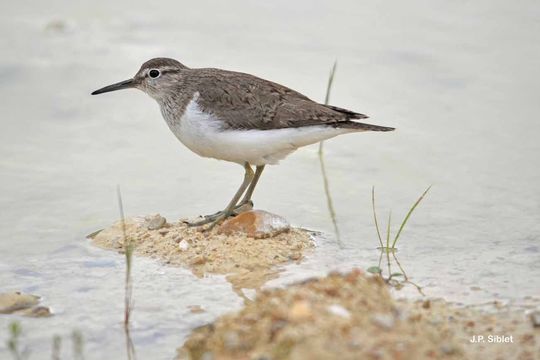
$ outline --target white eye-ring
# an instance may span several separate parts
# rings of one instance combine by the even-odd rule
[[[159,70],[155,69],[151,69],[148,73],[149,77],[154,79],[158,78],[161,74],[161,72]]]

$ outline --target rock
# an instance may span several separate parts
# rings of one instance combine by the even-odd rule
[[[202,313],[206,311],[199,305],[191,305],[187,307],[190,309],[191,313]]]
[[[452,355],[457,353],[458,351],[458,350],[454,344],[448,343],[442,343],[439,348],[441,352],[445,355]]]
[[[536,311],[532,313],[531,312],[530,317],[533,327],[537,328],[540,327],[540,311]]]
[[[350,312],[347,309],[342,306],[337,304],[334,304],[329,306],[328,305],[327,310],[332,314],[341,317],[345,319],[349,319],[351,315],[350,316]]]
[[[185,251],[189,249],[189,243],[184,239],[179,242],[178,247],[180,251]]]
[[[190,265],[201,265],[207,262],[207,261],[206,257],[201,255],[197,255],[191,260]]]
[[[231,351],[235,351],[236,350],[240,347],[240,338],[237,332],[233,331],[227,331],[223,336],[223,340],[224,346],[227,350]]]
[[[297,301],[293,303],[288,313],[288,317],[290,321],[296,322],[300,322],[311,319],[313,317],[312,308],[308,301],[300,300],[302,301]]]
[[[233,218],[228,219],[220,226],[219,231],[220,234],[230,235],[236,233],[243,233],[249,237],[258,239],[272,237],[284,232],[289,231],[290,225],[287,220],[280,216],[261,210],[252,210],[240,214]]]
[[[162,228],[166,223],[166,219],[157,213],[156,215],[145,218],[145,223],[148,230],[157,230]]]
[[[295,261],[300,260],[302,258],[302,254],[299,252],[295,252],[289,255],[289,259]]]
[[[19,310],[30,308],[37,305],[39,302],[39,297],[34,295],[19,293],[21,292],[15,292],[11,293],[6,293],[0,294],[0,313],[5,314],[9,314]]]
[[[394,327],[395,320],[393,316],[389,314],[385,314],[379,313],[378,314],[374,314],[371,318],[372,322],[376,325],[383,329],[388,330],[392,329],[393,325]]]
[[[29,308],[22,311],[21,314],[30,317],[34,317],[38,318],[39,317],[48,317],[53,315],[51,310],[49,307],[43,306],[34,306],[36,307]]]

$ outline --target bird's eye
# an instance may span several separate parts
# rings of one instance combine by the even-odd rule
[[[150,77],[154,79],[160,76],[160,71],[156,69],[151,69],[153,70],[150,70],[148,74],[149,74]]]

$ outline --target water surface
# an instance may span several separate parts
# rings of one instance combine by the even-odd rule
[[[92,97],[88,93],[104,85],[131,77],[143,61],[156,56],[171,56],[193,67],[213,66],[252,73],[289,86],[322,102],[328,73],[335,59],[338,63],[331,103],[371,115],[371,122],[397,128],[396,132],[356,134],[333,139],[326,144],[326,165],[344,248],[335,247],[315,146],[302,149],[276,167],[268,167],[255,194],[256,206],[285,216],[294,224],[330,234],[302,266],[288,266],[284,275],[268,285],[278,285],[331,270],[378,264],[377,240],[371,213],[370,186],[376,185],[381,221],[390,209],[398,220],[428,185],[434,186],[411,220],[398,245],[400,262],[415,282],[421,284],[428,296],[475,304],[496,299],[519,304],[528,296],[538,296],[540,272],[540,200],[538,80],[540,8],[535,1],[521,2],[519,7],[500,1],[362,4],[358,2],[273,1],[269,3],[201,1],[117,2],[99,1],[76,3],[65,1],[8,3],[1,15],[0,99],[2,106],[0,156],[0,291],[21,290],[41,295],[58,314],[50,319],[21,319],[27,343],[31,343],[32,358],[48,358],[52,334],[69,335],[74,328],[84,333],[87,358],[122,357],[123,257],[91,247],[83,236],[118,219],[115,188],[120,183],[128,216],[159,212],[171,220],[187,215],[213,212],[224,206],[242,179],[240,166],[196,157],[177,141],[161,118],[157,105],[137,90]],[[191,329],[243,304],[221,276],[196,279],[188,270],[166,267],[153,260],[135,259],[133,337],[139,358],[169,359]],[[7,323],[14,317],[0,317],[0,337],[5,340]],[[201,304],[208,312],[192,315],[187,305]],[[404,294],[417,296],[412,288]],[[0,354],[6,353],[2,339]]]

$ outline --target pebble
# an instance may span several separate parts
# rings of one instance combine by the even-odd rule
[[[148,230],[157,230],[163,227],[166,223],[166,219],[158,214],[156,215],[146,218],[146,226]]]
[[[202,313],[206,311],[199,305],[191,305],[187,307],[190,309],[191,313]]]
[[[328,306],[327,309],[331,314],[341,317],[345,319],[350,319],[351,314],[350,313],[347,309],[342,306],[337,304],[335,304]]]
[[[185,240],[181,240],[178,245],[179,250],[184,251],[188,250],[188,249],[190,246],[188,242],[184,239]]]
[[[36,317],[34,318],[47,317],[52,316],[53,314],[50,308],[45,306],[36,306],[31,308],[23,310],[22,314],[29,317]]]
[[[296,261],[302,258],[302,254],[298,252],[295,252],[291,254],[290,253],[289,258],[291,260]]]
[[[9,314],[19,310],[30,308],[37,305],[39,302],[39,297],[34,295],[26,294],[19,292],[14,292],[12,293],[4,293],[0,294],[0,314]]]
[[[536,311],[532,313],[531,312],[530,317],[533,327],[537,328],[540,327],[540,311]]]
[[[10,314],[14,313],[30,317],[45,317],[52,316],[52,312],[50,308],[38,305],[40,300],[39,296],[17,292],[5,293],[0,294],[0,314]]]
[[[390,330],[394,325],[395,324],[395,320],[393,316],[389,314],[384,314],[378,313],[380,314],[374,314],[371,318],[372,322],[376,325],[386,330]]]
[[[228,331],[223,335],[223,339],[224,347],[228,350],[233,351],[237,349],[240,345],[240,339],[238,333],[234,331]]]
[[[214,356],[213,353],[208,351],[208,352],[203,353],[201,356],[201,360],[214,360]],[[190,358],[191,360],[191,357]]]
[[[442,353],[446,355],[452,355],[456,353],[458,349],[452,344],[448,343],[442,343],[439,348]]]
[[[272,237],[290,230],[290,225],[286,219],[278,215],[261,210],[252,210],[250,211],[244,212],[233,218],[228,219],[220,226],[219,231],[220,234],[231,235],[235,233],[239,233],[244,234],[249,237],[258,239]]]
[[[195,256],[190,263],[192,265],[200,265],[204,264],[207,260],[206,257],[199,255],[197,256]]]
[[[294,302],[290,309],[288,313],[288,318],[292,321],[299,322],[311,319],[313,315],[311,306],[308,301],[301,300]]]

